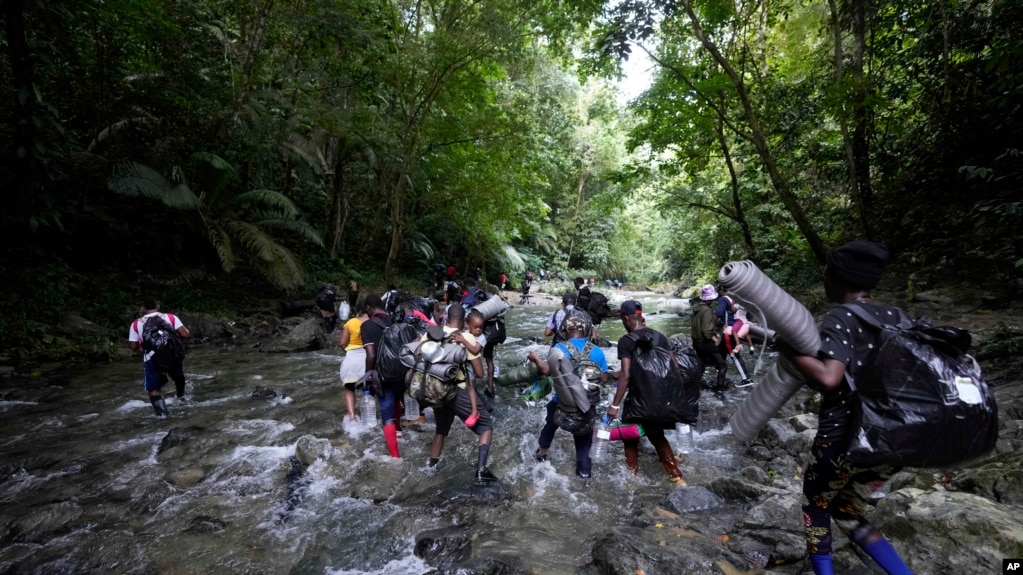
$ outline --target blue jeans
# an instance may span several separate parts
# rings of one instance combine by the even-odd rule
[[[391,383],[387,382],[381,382],[381,389],[382,395],[379,399],[379,405],[382,424],[386,426],[389,423],[397,423],[398,419],[397,408],[403,398],[405,385],[404,382]]]
[[[576,475],[583,478],[589,478],[591,474],[591,465],[590,450],[592,443],[592,433],[586,433],[581,435],[573,435],[576,455]],[[545,450],[550,448],[555,434],[559,427],[554,421],[554,415],[558,405],[557,400],[551,400],[546,407],[547,412],[544,426],[541,431],[538,441],[540,447]]]

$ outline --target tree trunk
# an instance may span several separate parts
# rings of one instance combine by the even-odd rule
[[[860,219],[864,234],[868,238],[872,238],[872,231],[870,226],[872,206],[872,189],[870,173],[869,141],[870,125],[870,107],[868,103],[873,92],[864,73],[868,11],[867,0],[851,0],[854,45],[851,73],[855,84],[853,121],[854,125],[852,146],[856,173],[855,181],[857,192],[854,198],[860,213]]]
[[[707,37],[689,0],[679,0],[686,12],[697,38],[729,77],[738,94],[751,131],[750,138],[767,172],[776,192],[807,241],[812,253],[822,265],[826,263],[827,251],[820,237],[816,232],[795,197],[786,178],[780,173],[765,134],[760,124],[759,116],[754,109],[748,92],[741,78],[711,39]]]
[[[716,125],[716,133],[720,147],[722,151],[730,177],[732,196],[735,214],[735,220],[739,225],[743,235],[744,242],[747,248],[747,252],[749,259],[756,261],[756,252],[749,224],[745,217],[744,211],[739,193],[739,184],[736,171],[731,157],[729,147],[724,134],[722,123],[720,117]]]
[[[866,216],[862,208],[859,186],[857,182],[858,174],[855,149],[848,127],[850,120],[844,106],[840,105],[838,112],[838,120],[841,134],[848,181],[848,192],[857,208],[859,225],[862,236],[869,237]],[[841,17],[837,4],[835,0],[827,0],[831,14],[834,49],[835,85],[841,86],[845,78]]]

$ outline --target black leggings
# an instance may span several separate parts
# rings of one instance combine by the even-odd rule
[[[702,360],[708,365],[713,364],[717,370],[716,382],[715,389],[720,391],[725,389],[727,365],[718,348],[711,340],[703,340],[705,341],[694,342],[694,349]]]

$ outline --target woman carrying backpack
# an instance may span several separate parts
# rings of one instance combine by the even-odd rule
[[[852,467],[844,457],[849,444],[854,422],[851,407],[856,398],[846,378],[856,379],[870,365],[878,334],[855,315],[837,306],[827,312],[821,326],[821,348],[816,357],[800,355],[790,349],[782,350],[807,379],[807,384],[822,393],[818,430],[811,449],[811,463],[804,473],[804,516],[808,554],[816,575],[833,575],[831,519],[840,530],[891,575],[912,575],[910,570],[886,538],[863,517],[867,497],[882,487],[900,469],[888,465],[865,469]],[[881,244],[858,240],[832,250],[829,254],[824,275],[824,288],[829,301],[838,304],[857,303],[883,319],[902,310],[872,300],[869,293],[879,282],[888,259],[888,250]]]

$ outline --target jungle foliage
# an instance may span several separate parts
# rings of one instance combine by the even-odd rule
[[[814,283],[827,247],[858,236],[886,241],[905,270],[940,269],[953,278],[985,270],[991,280],[1018,286],[1023,259],[1021,180],[1023,5],[1005,0],[877,3],[861,0],[731,2],[724,0],[524,1],[276,0],[82,0],[68,4],[12,0],[4,3],[0,84],[11,87],[1,104],[4,271],[9,277],[42,269],[28,284],[59,274],[69,283],[87,273],[149,278],[125,289],[133,299],[165,277],[238,284],[270,295],[310,292],[310,281],[428,279],[433,263],[454,262],[463,270],[481,267],[487,277],[533,269],[580,270],[637,281],[709,280],[724,260],[751,258],[784,283]],[[639,98],[624,103],[614,87],[623,59],[642,55],[651,61],[652,83]],[[59,262],[63,275],[40,262]]]

